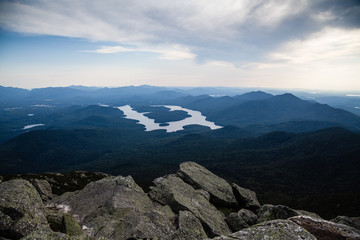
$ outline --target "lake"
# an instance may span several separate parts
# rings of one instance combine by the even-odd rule
[[[124,105],[126,106],[116,107],[120,110],[124,112],[125,118],[130,119],[137,120],[139,124],[145,125],[145,131],[161,130],[162,129],[166,130],[166,132],[174,132],[179,131],[184,129],[184,126],[191,125],[199,125],[206,126],[213,130],[216,129],[222,128],[222,126],[218,126],[213,122],[207,121],[205,116],[202,115],[201,112],[189,109],[184,108],[179,106],[165,105],[157,105],[152,107],[165,107],[169,109],[169,111],[174,111],[178,110],[187,112],[191,116],[179,121],[175,121],[167,122],[167,126],[162,126],[165,124],[155,123],[154,119],[149,118],[144,115],[148,113],[146,112],[140,113],[136,111],[129,105]]]

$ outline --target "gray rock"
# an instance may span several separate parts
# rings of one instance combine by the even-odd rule
[[[44,213],[45,209],[41,198],[36,190],[28,181],[17,179],[4,182],[0,184],[0,236],[5,238],[18,239],[38,230],[50,230]]]
[[[256,223],[257,217],[254,213],[249,210],[245,209],[241,209],[236,213],[231,213],[226,219],[227,224],[228,224],[231,229],[231,230],[235,232],[248,227]]]
[[[176,174],[184,181],[192,186],[196,189],[202,189],[206,191],[210,194],[210,201],[216,205],[220,206],[229,207],[236,206],[237,204],[236,199],[234,195],[231,187],[229,183],[225,180],[217,176],[205,168],[194,162],[185,162],[180,164],[180,168]]]
[[[41,199],[45,202],[46,202],[50,200],[54,197],[52,193],[52,190],[51,186],[48,181],[44,180],[36,179],[34,179],[30,181],[32,185],[33,185],[40,195]]]
[[[69,236],[65,234],[59,232],[45,231],[37,231],[30,234],[25,237],[24,237],[19,240],[109,240],[107,239],[102,237],[100,238],[96,238],[89,236],[81,235],[83,236]]]
[[[256,196],[256,194],[255,192],[245,188],[243,188],[234,183],[232,185],[233,191],[239,205],[239,207],[244,208],[246,208],[252,210],[256,210],[260,208],[260,205]]]
[[[184,211],[190,211],[200,220],[208,236],[215,236],[230,233],[230,230],[225,222],[225,218],[224,214],[217,210],[203,195],[198,193],[193,187],[187,184],[177,176],[173,175],[168,175],[168,176],[159,178],[154,180],[155,187],[150,187],[151,191],[149,193],[150,198],[164,205],[169,205],[175,212]]]
[[[253,239],[260,240],[316,240],[316,238],[303,228],[289,220],[274,220],[258,224],[253,226],[234,233],[227,236],[221,236],[212,239],[221,240],[255,240]]]
[[[207,238],[207,236],[201,224],[201,223],[191,212],[187,211],[180,211],[179,214],[179,227],[177,231],[169,238],[172,240],[194,240],[198,239],[200,240],[206,238]]]
[[[76,236],[83,235],[84,233],[82,230],[81,226],[79,224],[74,218],[71,214],[68,213],[63,215],[62,220],[61,232],[65,233],[67,235],[72,236]]]
[[[317,219],[322,219],[318,214],[311,212],[303,210],[295,210],[298,214],[300,216],[307,216]]]
[[[347,225],[354,228],[358,230],[360,230],[360,217],[353,217],[341,216],[337,216],[337,217],[329,221],[335,222],[333,223],[338,223],[342,224]]]
[[[313,235],[319,240],[337,239],[356,240],[360,239],[360,231],[356,229],[349,226],[328,221],[324,220],[316,219],[310,217],[304,216],[296,216],[288,219],[301,226]]]
[[[258,210],[258,218],[257,222],[259,223],[277,219],[287,219],[294,216],[298,216],[299,214],[297,211],[290,208],[286,206],[281,205],[277,205],[265,204]]]
[[[97,237],[105,237],[110,239],[147,238],[163,238],[171,235],[175,232],[176,228],[174,221],[175,215],[169,207],[156,206],[130,176],[126,177],[119,176],[117,177],[108,177],[92,183],[88,184],[84,189],[77,192],[56,198],[51,201],[52,206],[60,207],[71,211],[79,219],[83,229],[92,236]]]
[[[210,200],[210,194],[206,191],[202,189],[198,189],[195,191],[199,194],[200,194],[205,197],[209,202]]]
[[[62,230],[63,213],[55,210],[50,209],[46,209],[46,217],[50,227],[52,231],[59,232]]]

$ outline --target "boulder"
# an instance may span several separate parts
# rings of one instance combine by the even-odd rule
[[[184,181],[192,186],[196,189],[202,189],[206,191],[210,194],[210,201],[214,204],[219,206],[228,207],[232,207],[237,205],[237,202],[230,185],[227,181],[217,176],[205,168],[194,162],[185,162],[180,164],[180,168],[177,173],[178,177],[179,177]]]
[[[201,240],[205,238],[207,238],[207,236],[201,224],[201,223],[191,212],[187,211],[180,211],[179,214],[179,227],[176,231],[171,237],[170,239],[173,240],[197,240],[195,239]]]
[[[360,217],[353,217],[341,216],[337,216],[337,217],[329,221],[335,222],[333,223],[338,223],[342,224],[347,225],[354,228],[358,230],[360,230]]]
[[[300,216],[307,216],[317,219],[322,219],[318,214],[311,212],[303,210],[295,210],[298,214]]]
[[[81,227],[71,214],[67,213],[63,215],[62,220],[61,232],[65,233],[66,235],[73,236],[83,235],[84,234]]]
[[[54,210],[50,209],[46,209],[46,217],[50,227],[52,231],[59,232],[61,232],[62,228],[63,216],[64,214],[61,212]]]
[[[227,236],[221,236],[212,239],[221,240],[253,240],[251,239],[261,240],[316,240],[316,238],[303,228],[291,221],[287,220],[274,220],[258,224],[253,226],[234,233]]]
[[[126,177],[118,176],[116,177],[108,177],[89,184],[83,189],[75,193],[70,193],[52,200],[50,205],[54,207],[59,207],[69,210],[79,219],[83,229],[92,236],[97,237],[103,237],[111,239],[146,238],[162,238],[172,235],[176,229],[175,220],[175,215],[169,207],[156,206],[139,186],[135,182],[131,176]]]
[[[41,199],[45,202],[46,202],[52,199],[53,197],[52,190],[51,186],[48,181],[39,179],[34,179],[30,181],[32,185],[33,185],[40,195]]]
[[[356,229],[349,226],[328,221],[324,220],[316,219],[306,216],[296,216],[288,219],[301,226],[313,235],[319,240],[326,240],[331,239],[338,240],[336,239],[356,240],[360,239],[360,231]]]
[[[177,214],[181,211],[190,211],[200,220],[208,236],[216,236],[231,233],[226,223],[224,214],[217,210],[203,195],[198,193],[193,187],[187,184],[181,179],[174,175],[168,175],[168,176],[155,179],[154,182],[155,186],[150,187],[151,191],[147,194],[154,200],[164,205],[169,205]]]
[[[0,237],[14,239],[18,239],[38,230],[50,230],[47,220],[44,213],[45,208],[39,194],[33,186],[27,181],[19,179],[4,182],[0,184]]]
[[[234,183],[230,186],[232,186],[234,194],[236,198],[240,208],[246,208],[252,210],[256,210],[260,208],[260,205],[257,199],[256,194],[254,191],[244,188],[241,187]]]
[[[238,211],[239,212],[229,214],[229,215],[226,219],[226,221],[231,230],[235,232],[248,227],[256,223],[257,217],[254,213],[249,210],[245,209],[242,209]]]
[[[258,210],[258,218],[257,222],[259,223],[277,219],[287,219],[294,216],[298,216],[299,214],[297,211],[290,208],[286,206],[281,205],[277,205],[265,204]]]

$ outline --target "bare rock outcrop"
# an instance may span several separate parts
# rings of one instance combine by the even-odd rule
[[[238,211],[239,212],[229,214],[229,215],[226,219],[227,224],[228,224],[231,229],[231,230],[235,232],[248,227],[255,224],[258,216],[249,210],[245,209],[242,209]]]
[[[234,194],[238,202],[239,207],[244,208],[250,209],[251,210],[255,210],[255,211],[260,208],[260,205],[255,192],[251,190],[244,188],[241,187],[234,183],[233,182],[232,186]]]
[[[92,237],[103,237],[112,239],[145,238],[159,238],[171,235],[176,229],[174,222],[174,214],[170,208],[155,205],[144,192],[135,182],[131,176],[125,177],[120,176],[116,177],[108,177],[89,184],[81,191],[54,199],[51,203],[55,206],[60,205],[67,206],[72,213],[79,218],[82,225]]]
[[[327,240],[332,239],[336,240],[341,239],[352,240],[356,240],[360,239],[360,231],[356,229],[349,226],[328,221],[324,220],[316,219],[306,216],[296,216],[288,219],[301,226],[307,230],[319,240]]]
[[[287,220],[274,220],[258,224],[253,226],[234,233],[227,236],[221,236],[212,239],[215,240],[254,240],[252,239],[261,240],[280,240],[278,239],[285,240],[316,240],[316,238],[302,227],[291,221]]]
[[[49,200],[53,199],[52,189],[51,186],[47,180],[41,179],[34,179],[30,181],[32,185],[33,185],[40,195],[41,199],[45,202],[49,201]]]
[[[42,230],[50,230],[46,217],[44,213],[45,208],[39,194],[33,186],[26,180],[17,179],[9,181],[0,184],[0,237],[12,239],[19,239],[22,237],[26,236],[35,231]]]
[[[219,177],[208,170],[202,166],[194,162],[185,162],[180,164],[180,168],[176,174],[185,182],[189,184],[196,189],[202,189],[206,191],[210,194],[210,201],[214,204],[220,206],[229,207],[236,206],[237,202],[232,189],[229,183],[225,180]]]
[[[208,236],[216,236],[230,233],[230,230],[226,223],[224,214],[216,209],[203,195],[199,193],[191,186],[175,175],[168,175],[168,176],[159,178],[154,180],[155,187],[151,187],[151,191],[149,193],[150,198],[164,205],[168,205],[177,213],[180,211],[190,211],[200,220]]]

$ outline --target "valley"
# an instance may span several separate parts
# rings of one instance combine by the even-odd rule
[[[151,185],[151,180],[174,171],[180,162],[189,161],[198,162],[220,176],[256,191],[260,200],[266,203],[283,204],[296,208],[309,209],[329,218],[339,214],[355,216],[360,212],[358,201],[360,194],[359,186],[353,184],[360,181],[359,165],[360,153],[360,117],[344,110],[321,104],[300,99],[292,94],[273,95],[265,92],[251,92],[239,95],[214,97],[208,95],[164,94],[164,89],[138,87],[131,89],[133,93],[119,94],[124,90],[108,89],[92,90],[91,94],[83,93],[74,95],[74,90],[65,88],[50,89],[53,107],[44,107],[44,103],[50,101],[46,89],[36,90],[44,93],[44,97],[29,94],[23,97],[23,102],[9,102],[2,109],[0,135],[3,143],[0,147],[0,171],[1,175],[50,172],[64,172],[79,170],[108,173],[114,175],[131,175],[146,188]],[[107,95],[113,91],[118,91],[118,95]],[[72,97],[77,100],[77,106],[72,103]],[[10,111],[8,106],[14,106]]]

